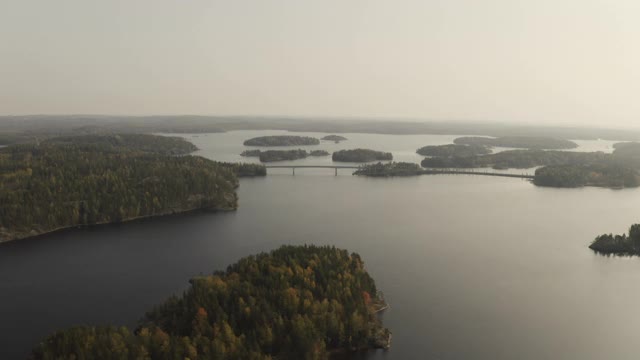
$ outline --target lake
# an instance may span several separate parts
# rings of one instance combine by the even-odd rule
[[[621,233],[640,218],[640,189],[613,190],[597,188],[567,189],[540,188],[520,179],[457,175],[442,175],[387,179],[354,177],[344,169],[335,177],[330,169],[297,170],[296,176],[272,170],[266,178],[242,179],[238,191],[241,205],[236,212],[192,214],[70,231],[0,245],[0,359],[22,359],[39,340],[51,331],[76,324],[119,324],[133,326],[148,308],[187,288],[189,277],[223,268],[240,258],[286,244],[330,244],[359,253],[392,308],[384,314],[384,324],[393,331],[392,349],[368,353],[367,359],[638,359],[637,336],[640,331],[640,316],[633,310],[640,301],[640,259],[598,256],[586,247],[599,233]],[[410,151],[424,145],[450,142],[455,136],[405,136],[348,134],[349,142],[316,147],[331,150],[364,146],[392,152],[398,161],[421,160]],[[186,136],[200,148],[199,155],[226,161],[248,160],[238,157],[244,139],[270,132],[244,132]],[[581,148],[610,148],[610,143],[594,141],[581,144]],[[312,163],[314,158],[299,161]]]

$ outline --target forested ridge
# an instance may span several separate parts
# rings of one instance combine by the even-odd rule
[[[389,346],[390,332],[384,328],[375,313],[386,306],[376,288],[375,282],[366,271],[359,255],[329,246],[284,246],[274,251],[247,257],[228,267],[226,271],[193,278],[189,289],[181,296],[171,298],[145,315],[136,331],[121,327],[79,327],[57,332],[46,339],[34,350],[33,357],[37,360],[94,359],[152,359],[156,360],[185,359],[327,359],[332,352],[339,350],[356,350]]]
[[[265,170],[254,165],[248,170],[245,165],[217,163],[197,156],[173,156],[168,154],[183,154],[193,151],[193,145],[181,139],[148,135],[109,135],[54,139],[31,145],[17,145],[0,149],[0,241],[23,238],[49,232],[57,229],[85,225],[120,222],[141,217],[154,216],[205,208],[210,209],[234,209],[238,206],[235,189],[238,185],[237,172],[248,171],[254,174]]]
[[[85,145],[94,145],[104,151],[137,151],[165,155],[186,155],[199,149],[193,144],[180,137],[159,136],[144,134],[114,134],[112,135],[94,135],[72,136],[56,137],[42,142],[48,144]]]

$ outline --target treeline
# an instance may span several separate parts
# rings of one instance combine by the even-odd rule
[[[392,153],[388,152],[383,152],[367,149],[363,149],[359,148],[357,149],[347,150],[343,150],[337,151],[332,154],[332,160],[339,162],[367,162],[387,160],[392,160],[393,158]]]
[[[237,174],[258,174],[265,171],[257,165],[220,164],[200,157],[165,155],[183,147],[175,138],[157,137],[152,139],[147,135],[130,135],[142,141],[136,143],[131,136],[122,136],[123,146],[112,145],[113,136],[102,139],[74,139],[45,141],[39,145],[18,145],[0,149],[0,241],[28,237],[67,227],[124,221],[140,217],[161,215],[203,208],[216,209],[234,209],[238,206],[235,189],[238,185]]]
[[[597,186],[602,187],[617,188],[636,187],[640,186],[640,178],[638,170],[615,163],[611,162],[602,164],[574,165],[547,166],[536,170],[535,174],[534,183],[539,186],[564,187]]]
[[[323,137],[322,136],[321,140],[330,141],[334,141],[335,143],[339,143],[339,142],[348,140],[347,138],[339,135],[328,135]]]
[[[587,164],[602,163],[610,159],[611,155],[600,152],[581,152],[559,151],[531,150],[509,150],[496,153],[479,156],[461,156],[425,158],[421,163],[423,167],[432,168],[475,168],[492,167],[497,169],[516,168],[522,169],[540,166],[561,165],[580,165]]]
[[[448,157],[465,157],[489,154],[493,151],[488,146],[475,144],[471,145],[448,144],[446,145],[435,145],[425,146],[415,151],[419,154],[425,156]]]
[[[258,150],[248,150],[244,151],[239,155],[246,157],[258,157],[261,162],[265,162],[288,161],[306,158],[310,156],[327,156],[330,154],[324,150],[313,150],[309,152],[300,148],[295,150],[268,150],[264,151]]]
[[[414,176],[423,174],[424,170],[417,164],[413,163],[401,162],[379,163],[363,165],[353,173],[357,175],[373,177],[383,177],[406,176]]]
[[[266,166],[259,164],[243,163],[218,162],[221,166],[232,171],[236,176],[241,177],[246,177],[267,176]]]
[[[159,136],[143,134],[112,134],[110,135],[95,135],[73,136],[58,137],[46,140],[41,143],[46,144],[86,145],[92,145],[105,151],[135,151],[165,155],[186,155],[199,149],[196,146],[182,138],[178,137]]]
[[[45,339],[33,352],[34,360],[91,359],[152,359],[156,360],[213,359],[327,359],[332,352],[338,350],[357,350],[375,347],[389,347],[390,332],[382,326],[375,313],[384,303],[380,299],[373,279],[369,276],[359,255],[331,247],[301,246],[284,246],[275,251],[245,258],[228,267],[226,271],[192,279],[190,288],[180,297],[173,297],[147,314],[136,331],[112,327],[78,327],[58,332]]]
[[[591,249],[601,253],[607,254],[630,255],[636,255],[640,254],[640,224],[633,224],[629,230],[629,237],[625,234],[621,235],[606,234],[598,236],[589,246]]]
[[[454,144],[467,145],[479,145],[495,147],[504,147],[530,149],[545,149],[549,150],[570,149],[578,147],[578,145],[570,140],[548,137],[524,136],[505,136],[503,137],[494,138],[484,137],[461,137],[454,140]]]
[[[278,136],[265,136],[257,137],[250,139],[246,140],[244,143],[245,146],[291,146],[314,145],[320,145],[320,140],[316,138],[304,136],[302,136],[276,135]]]

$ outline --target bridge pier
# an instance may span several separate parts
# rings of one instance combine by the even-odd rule
[[[292,167],[292,175],[295,176],[295,167]]]
[[[335,171],[335,176],[338,176],[338,169],[336,166]]]

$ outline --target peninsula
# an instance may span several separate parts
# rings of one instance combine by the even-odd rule
[[[267,147],[272,146],[292,146],[315,145],[320,145],[320,140],[316,138],[304,136],[302,136],[276,135],[278,136],[265,136],[257,137],[244,141],[244,146],[263,146]]]
[[[15,145],[0,149],[0,242],[30,237],[66,228],[128,221],[140,218],[165,215],[202,209],[219,210],[234,210],[237,206],[237,196],[234,189],[238,186],[238,176],[257,176],[266,174],[266,169],[260,165],[228,164],[218,163],[201,157],[188,155],[196,147],[182,139],[161,136],[130,134],[126,135],[107,135],[52,139],[31,145]]]
[[[35,360],[58,359],[90,359],[101,358],[101,354],[127,354],[127,359],[328,359],[332,353],[390,347],[391,332],[383,326],[376,313],[388,307],[358,254],[327,246],[284,246],[271,252],[243,258],[223,271],[191,279],[189,288],[180,296],[171,298],[145,315],[136,331],[123,327],[76,327],[54,333],[38,345],[32,353]]]

